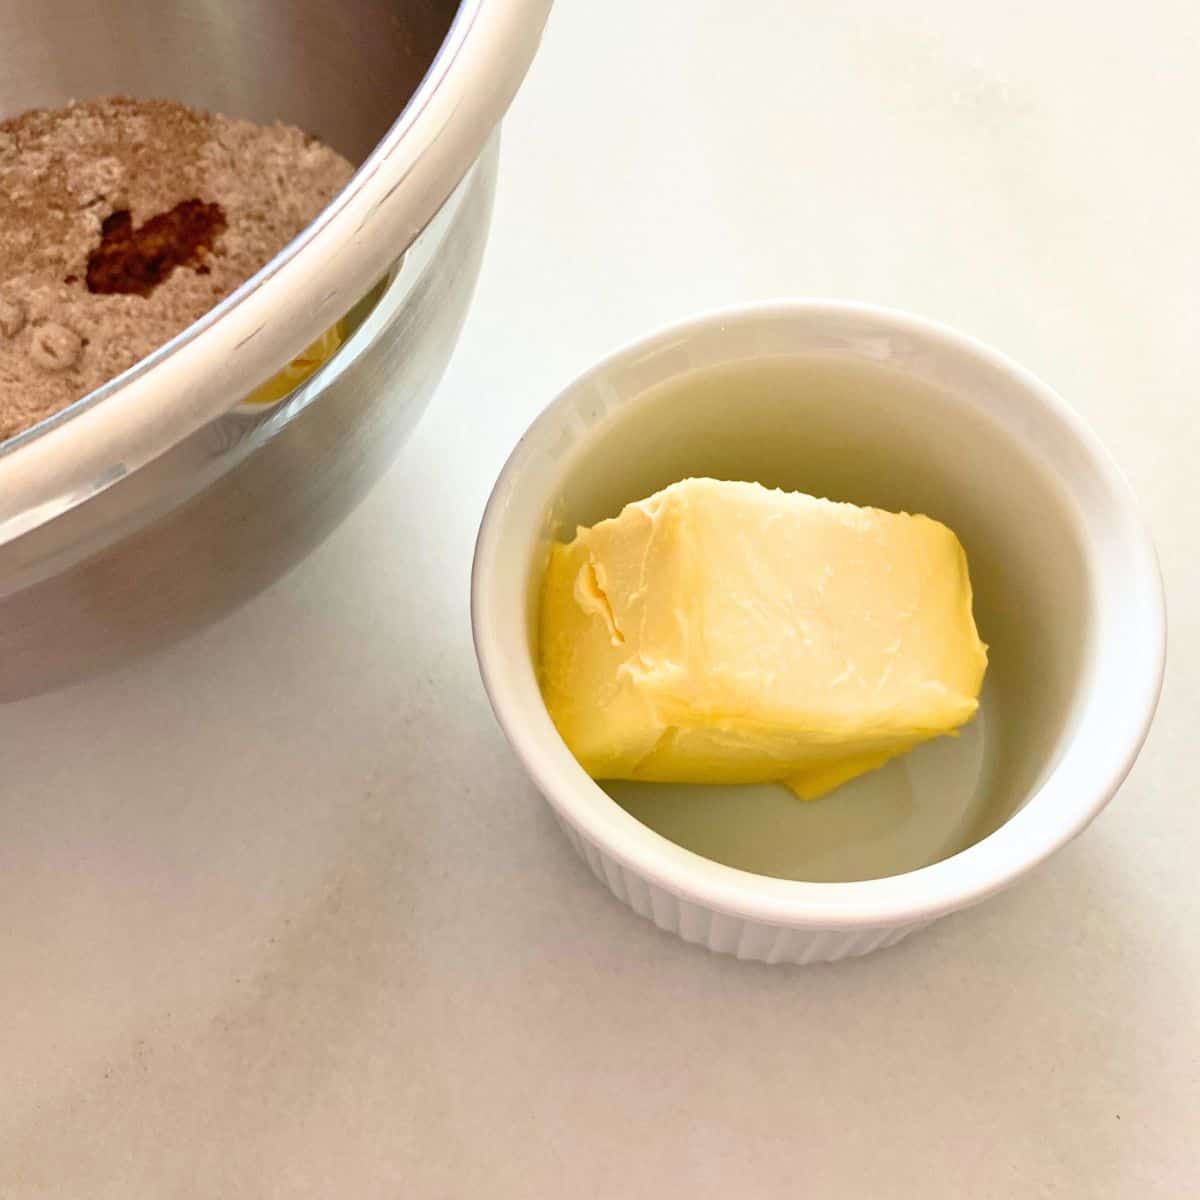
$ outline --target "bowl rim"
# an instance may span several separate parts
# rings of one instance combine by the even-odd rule
[[[193,324],[125,372],[35,426],[0,444],[0,546],[28,533],[111,486],[235,406],[236,397],[266,379],[310,344],[375,282],[382,270],[414,241],[471,168],[512,99],[535,53],[552,0],[460,0],[442,43],[408,102],[347,184],[303,231],[248,280]]]
[[[1097,435],[1056,392],[1016,362],[972,336],[916,314],[871,304],[825,299],[779,299],[721,308],[675,321],[616,349],[566,385],[535,419],[507,458],[486,506],[477,537],[471,580],[472,632],[482,680],[500,726],[538,788],[560,817],[624,867],[678,898],[729,915],[788,927],[845,929],[926,921],[978,902],[1009,885],[1080,833],[1108,803],[1128,774],[1149,731],[1162,686],[1166,646],[1165,598],[1155,550],[1129,485]],[[539,432],[556,426],[579,392],[627,364],[717,328],[779,320],[816,321],[823,318],[881,326],[970,358],[1007,376],[1028,403],[1065,432],[1102,488],[1108,505],[1107,540],[1116,539],[1133,564],[1126,582],[1139,601],[1141,621],[1129,632],[1137,674],[1098,710],[1106,723],[1100,745],[1083,754],[1088,734],[1100,734],[1090,706],[1055,764],[1021,808],[993,833],[946,859],[904,874],[856,882],[817,883],[762,876],[710,860],[663,837],[624,811],[576,762],[546,716],[536,729],[523,719],[514,671],[506,670],[492,593],[499,574],[493,567],[510,500],[520,490],[531,443]],[[641,385],[613,398],[610,411],[644,393]]]

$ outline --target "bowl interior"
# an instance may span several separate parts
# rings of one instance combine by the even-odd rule
[[[213,0],[200,4],[177,0],[106,0],[100,5],[91,0],[0,0],[0,44],[6,49],[6,69],[0,81],[0,119],[30,108],[117,93],[143,98],[162,97],[260,122],[283,120],[316,135],[355,162],[364,158],[387,131],[425,74],[450,25],[459,0],[355,0],[345,5],[319,0],[274,0],[268,4]]]
[[[943,859],[990,834],[1016,812],[1051,771],[1077,719],[1092,621],[1086,541],[1078,507],[1034,444],[1012,433],[994,408],[1004,397],[987,394],[987,371],[960,380],[920,347],[853,343],[783,354],[711,333],[703,346],[687,339],[640,359],[616,363],[582,379],[564,398],[561,417],[531,442],[523,468],[545,518],[524,530],[524,572],[519,575],[526,615],[525,657],[536,662],[536,610],[547,541],[618,512],[622,506],[687,475],[746,480],[884,508],[928,513],[955,529],[969,557],[979,631],[991,650],[980,714],[959,738],[942,738],[812,803],[802,803],[780,787],[705,787],[613,782],[601,784],[615,802],[665,837],[714,861],[786,880],[847,881],[897,875]]]

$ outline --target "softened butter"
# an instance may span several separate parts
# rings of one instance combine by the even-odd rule
[[[595,778],[708,783],[784,782],[804,798],[814,798],[924,741],[954,731],[976,712],[987,652],[976,632],[966,555],[951,529],[925,516],[894,513],[736,482],[688,478],[553,546],[544,583],[540,619],[540,680],[551,718],[578,761]]]

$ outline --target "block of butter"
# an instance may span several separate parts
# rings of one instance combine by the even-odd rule
[[[814,798],[924,741],[951,732],[974,715],[986,665],[986,649],[976,633],[966,557],[954,532],[935,520],[778,491],[750,483],[687,478],[554,546],[544,582],[540,618],[540,677],[548,712],[572,753],[593,778],[709,783],[784,782],[803,798]]]

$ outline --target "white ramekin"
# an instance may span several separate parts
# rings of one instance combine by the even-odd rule
[[[669,327],[611,355],[560,393],[520,440],[497,482],[480,529],[472,581],[472,620],[482,677],[500,724],[581,857],[617,897],[662,928],[715,951],[761,961],[807,963],[867,953],[1006,887],[1083,830],[1119,788],[1145,738],[1160,691],[1165,651],[1165,607],[1155,553],[1126,483],[1097,438],[1059,397],[1016,364],[972,339],[926,320],[867,306],[827,302],[778,302],[719,312]],[[718,371],[735,371],[755,363],[781,363],[768,402],[781,417],[778,437],[750,437],[737,451],[741,475],[753,474],[755,452],[774,471],[792,438],[799,454],[810,421],[816,437],[826,437],[853,404],[875,405],[882,427],[861,419],[862,440],[876,439],[872,471],[879,474],[879,444],[894,443],[898,459],[956,479],[961,520],[992,533],[1003,579],[1003,553],[1013,554],[1012,597],[991,598],[1013,640],[1028,621],[1037,664],[1008,685],[1027,689],[1033,713],[1041,693],[1061,693],[1062,728],[1050,739],[1033,728],[997,744],[1027,785],[1002,825],[955,854],[907,873],[855,882],[809,883],[754,874],[703,858],[652,831],[621,808],[577,765],[546,715],[535,672],[537,594],[547,541],[571,532],[563,523],[601,495],[630,500],[656,454],[668,475],[711,473],[706,453],[688,459],[687,446],[703,450],[705,437],[738,441],[738,416],[720,422],[719,407],[697,405],[696,428],[677,397]],[[881,398],[844,389],[839,370],[877,372]],[[624,470],[612,453],[623,437],[643,475],[622,482],[597,476]],[[1069,545],[1041,550],[1042,525],[1067,529]],[[1035,479],[1043,520],[1022,508]],[[764,414],[745,396],[747,428]],[[795,370],[797,400],[793,416],[786,381]],[[670,422],[657,408],[675,396]],[[852,463],[857,444],[847,437],[843,452]]]

